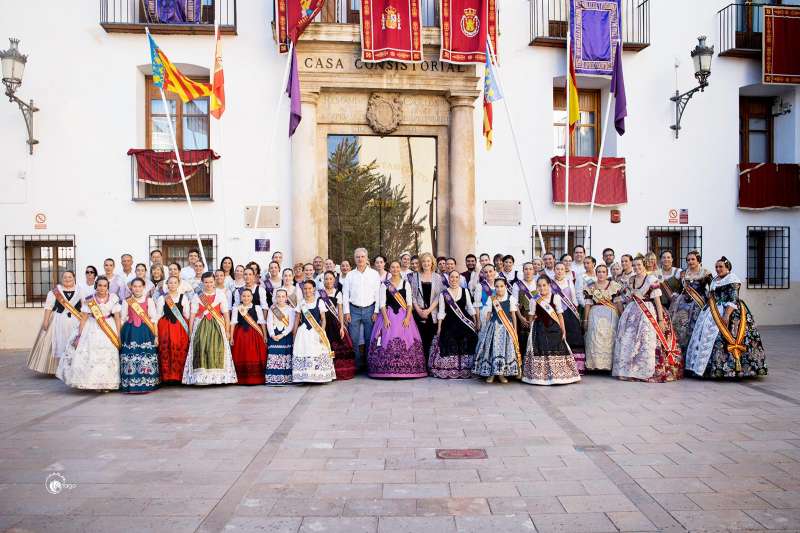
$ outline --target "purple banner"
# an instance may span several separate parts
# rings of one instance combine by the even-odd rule
[[[570,0],[570,24],[571,46],[574,56],[575,71],[577,75],[604,76],[613,76],[616,51],[620,41],[620,0]]]

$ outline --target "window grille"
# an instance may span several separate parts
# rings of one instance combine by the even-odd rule
[[[61,274],[67,270],[75,271],[75,235],[58,234],[38,235],[5,235],[6,293],[6,308],[31,308],[42,307],[49,291],[59,282]]]
[[[198,249],[196,236],[192,234],[184,235],[149,235],[148,254],[157,248],[162,251],[164,265],[174,262],[187,267],[187,257],[190,249]],[[200,236],[206,258],[209,263],[205,268],[209,271],[213,271],[217,266],[217,234],[201,234]]]
[[[790,228],[786,226],[747,226],[747,288],[768,289],[788,289],[790,285]]]
[[[687,267],[686,260],[686,255],[691,251],[698,251],[702,255],[702,226],[647,226],[647,251],[652,251],[660,258],[661,253],[668,250],[672,252],[674,260],[674,264],[684,269]]]
[[[554,254],[557,260],[565,253],[564,244],[564,225],[543,225],[541,228],[542,236],[545,242],[546,251]],[[571,255],[576,245],[582,245],[586,250],[587,255],[591,255],[591,226],[575,226],[569,225],[567,251]],[[532,243],[533,257],[542,257],[542,252],[536,226],[532,226]]]

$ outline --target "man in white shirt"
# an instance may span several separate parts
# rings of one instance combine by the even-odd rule
[[[379,290],[381,284],[378,272],[369,267],[368,253],[365,248],[357,248],[354,253],[356,268],[350,271],[344,279],[342,291],[344,320],[347,325],[355,349],[357,367],[365,367],[366,359],[366,352],[369,348],[369,344],[372,332],[373,323],[377,316],[377,305]],[[364,351],[359,347],[364,344]]]
[[[121,277],[124,278],[125,282],[129,284],[136,276],[135,271],[133,268],[133,260],[132,255],[127,253],[121,255],[120,259],[122,270],[120,274]]]
[[[194,264],[200,260],[200,255],[198,249],[191,249],[188,254],[187,261],[188,264],[181,269],[180,274],[181,279],[189,281],[193,280],[196,276]]]
[[[573,249],[573,260],[572,269],[575,274],[575,278],[579,279],[585,272],[584,260],[586,256],[586,251],[584,245],[576,245]]]

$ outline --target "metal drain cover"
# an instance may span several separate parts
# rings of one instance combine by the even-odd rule
[[[488,457],[486,451],[483,449],[436,449],[436,457],[439,459],[485,459]]]

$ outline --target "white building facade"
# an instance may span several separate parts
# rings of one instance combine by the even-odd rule
[[[434,139],[436,164],[432,171],[430,145],[418,166],[420,184],[408,199],[420,212],[411,243],[433,243],[437,255],[455,255],[461,263],[467,252],[511,253],[520,261],[533,256],[533,208],[553,251],[564,252],[565,207],[554,203],[551,159],[558,150],[559,88],[563,88],[566,63],[563,32],[563,0],[499,0],[499,52],[505,102],[494,103],[494,147],[487,152],[482,136],[482,66],[449,67],[438,60],[437,6],[424,1],[424,64],[374,67],[359,61],[358,24],[349,23],[359,2],[333,1],[320,21],[309,27],[298,46],[304,119],[294,137],[287,139],[288,99],[276,111],[287,56],[278,54],[272,26],[273,6],[268,0],[207,0],[199,24],[177,28],[164,25],[153,30],[159,46],[186,74],[208,80],[213,54],[213,21],[221,23],[227,107],[221,121],[208,117],[204,106],[175,106],[180,140],[185,149],[208,148],[220,155],[190,179],[198,225],[211,263],[230,255],[238,265],[256,259],[264,268],[274,250],[282,250],[286,265],[318,255],[340,258],[343,242],[333,229],[335,210],[327,172],[334,139],[381,135]],[[588,206],[569,206],[570,245],[582,243],[595,258],[608,246],[620,254],[669,249],[680,255],[698,249],[708,269],[724,254],[744,283],[742,293],[760,325],[800,323],[800,254],[793,251],[800,228],[798,209],[745,210],[739,207],[739,162],[764,163],[767,168],[800,163],[800,86],[762,84],[759,16],[717,0],[623,1],[630,20],[623,57],[628,107],[625,136],[609,131],[603,154],[624,159],[627,202],[611,207],[597,207],[590,225]],[[0,304],[0,349],[30,347],[41,319],[41,304],[58,268],[74,268],[80,280],[90,263],[102,273],[102,259],[132,253],[136,262],[147,262],[150,249],[159,248],[178,260],[192,245],[194,228],[179,185],[164,189],[140,181],[129,149],[163,149],[165,117],[150,84],[149,50],[144,33],[145,8],[133,0],[73,3],[62,8],[42,0],[15,3],[0,21],[0,38],[16,37],[29,60],[17,97],[35,100],[34,135],[39,142],[29,155],[25,127],[15,104],[0,104],[0,226],[5,243]],[[597,156],[608,96],[608,80],[580,78],[583,133],[577,155]],[[692,97],[683,116],[679,139],[674,136],[675,104],[668,99],[697,85],[689,52],[703,34],[716,49],[708,88]],[[512,119],[531,196],[525,188],[508,118]],[[387,203],[378,200],[349,213],[353,224],[370,209]],[[407,169],[415,158],[410,154],[384,166]],[[256,239],[269,239],[269,251],[256,251]],[[261,205],[262,224],[254,224],[254,206]],[[409,185],[408,176],[392,176]],[[612,223],[612,208],[621,219]]]

